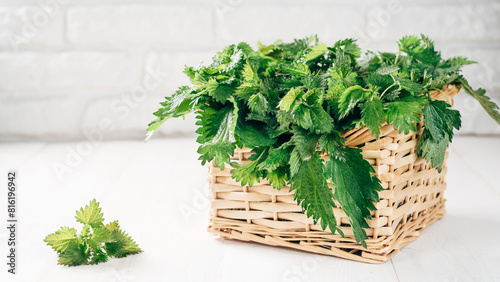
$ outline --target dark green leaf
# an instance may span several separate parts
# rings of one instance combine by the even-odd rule
[[[371,132],[377,139],[380,135],[380,131],[381,123],[384,122],[384,111],[382,103],[378,98],[374,97],[374,99],[366,102],[363,106],[362,115],[362,119]]]
[[[340,118],[343,118],[349,114],[359,102],[363,100],[364,96],[364,92],[362,87],[358,85],[354,86],[352,86],[346,89],[342,94],[339,100],[339,105],[341,113]]]
[[[58,264],[69,266],[74,266],[87,264],[90,257],[90,255],[87,251],[86,244],[75,242],[77,241],[72,241],[64,252],[60,254]]]
[[[418,155],[424,158],[431,163],[432,167],[437,167],[439,173],[441,172],[443,163],[444,163],[446,150],[447,150],[450,138],[445,132],[445,137],[438,139],[434,139],[428,129],[424,129],[423,133],[418,142],[417,151]]]
[[[259,168],[259,164],[266,158],[268,154],[268,149],[255,148],[251,151],[255,153],[248,159],[251,161],[244,163],[232,162],[231,165],[234,168],[230,171],[232,176],[236,181],[240,182],[242,186],[247,185],[252,187],[255,182],[259,182],[262,176],[262,172]]]
[[[323,163],[318,153],[314,153],[309,159],[300,163],[296,174],[292,176],[290,190],[294,192],[294,198],[301,206],[304,212],[308,217],[312,217],[316,224],[319,220],[323,230],[329,229],[333,234],[337,231],[341,234],[343,234],[337,224],[333,211],[335,206],[332,193],[323,174]]]
[[[392,123],[395,129],[399,129],[400,133],[408,134],[410,132],[415,132],[417,129],[415,123],[420,121],[421,106],[418,102],[414,101],[393,101],[385,104],[386,114],[388,123]]]
[[[438,100],[434,100],[425,105],[423,110],[424,118],[424,123],[426,128],[434,140],[440,140],[443,138],[448,138],[448,141],[451,142],[453,135],[453,128],[459,129],[461,125],[460,114],[457,110],[452,110],[450,105],[443,101]]]
[[[366,232],[362,229],[369,227],[365,219],[371,219],[370,211],[376,209],[372,202],[379,202],[377,191],[383,190],[377,177],[370,175],[375,172],[371,165],[365,160],[364,160],[360,149],[347,147],[336,147],[335,150],[330,152],[330,156],[326,162],[324,171],[326,178],[331,179],[334,192],[334,197],[339,203],[348,216],[353,230],[356,241],[366,247],[365,239],[367,239]]]

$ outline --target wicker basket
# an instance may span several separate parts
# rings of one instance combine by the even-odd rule
[[[381,263],[390,259],[403,247],[419,237],[422,231],[445,214],[443,193],[446,187],[445,176],[447,170],[445,161],[441,173],[434,169],[422,158],[418,158],[415,151],[418,138],[422,131],[422,123],[419,123],[419,133],[399,134],[390,123],[382,127],[380,137],[377,141],[366,128],[353,130],[343,133],[347,146],[362,148],[362,155],[375,169],[384,190],[379,192],[380,202],[376,204],[377,210],[372,213],[372,219],[368,221],[370,228],[365,229],[368,237],[366,249],[355,242],[349,222],[344,212],[339,208],[335,209],[335,215],[346,237],[324,231],[301,211],[301,207],[293,200],[293,192],[289,192],[289,187],[284,187],[280,190],[275,189],[264,179],[252,187],[243,186],[231,178],[230,167],[222,171],[213,164],[209,165],[209,177],[211,196],[211,221],[208,231],[221,237],[297,249],[310,252],[328,255],[369,263]],[[432,95],[437,98],[450,101],[458,91],[457,87],[449,85],[442,92],[436,91]],[[236,149],[232,160],[245,162],[251,154],[250,149]]]

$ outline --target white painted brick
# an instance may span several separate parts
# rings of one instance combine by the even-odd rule
[[[19,89],[45,88],[49,89],[54,88],[63,88],[68,90],[84,88],[88,90],[98,87],[130,87],[133,81],[141,70],[136,71],[132,66],[130,55],[124,52],[103,52],[81,51],[68,51],[70,52],[46,53],[25,52],[13,53],[0,53],[0,89],[6,90]]]
[[[1,98],[0,101],[0,132],[0,140],[13,140],[17,139],[26,140],[34,140],[39,139],[52,140],[69,139],[79,137],[78,129],[81,119],[81,115],[85,102],[85,97],[51,97],[49,98],[30,98],[26,99],[10,98]]]
[[[53,0],[46,4],[36,6],[32,5],[19,7],[0,7],[0,48],[11,51],[21,50],[26,47],[30,47],[37,46],[41,47],[46,46],[57,46],[63,44],[64,26],[64,6]]]
[[[226,44],[244,41],[253,44],[258,41],[268,44],[280,39],[287,41],[312,35],[317,34],[323,42],[330,43],[348,37],[353,37],[355,29],[362,29],[364,21],[364,17],[363,10],[359,8],[351,8],[337,7],[329,5],[323,5],[315,6],[311,5],[277,6],[270,6],[248,7],[242,4],[231,7],[227,9],[215,8],[217,24],[217,31],[222,41]]]
[[[40,3],[59,0],[21,0],[8,2],[0,0],[0,123],[0,140],[33,139],[57,140],[83,138],[85,130],[98,129],[101,121],[109,118],[115,127],[111,133],[106,134],[106,139],[129,138],[143,140],[147,124],[154,119],[153,113],[161,101],[178,87],[190,83],[183,71],[185,65],[197,65],[200,59],[209,64],[213,55],[227,44],[245,41],[256,47],[256,42],[271,43],[278,39],[287,41],[317,33],[322,41],[330,44],[339,39],[357,36],[363,49],[396,51],[396,41],[403,35],[424,33],[434,39],[445,57],[460,55],[475,60],[480,64],[464,67],[464,73],[474,87],[483,87],[496,102],[500,102],[500,5],[499,1],[477,0],[472,4],[468,0],[412,1],[390,0],[317,1],[293,0],[216,0],[208,2],[200,0],[143,0],[139,5],[137,0],[73,0],[61,10],[26,43],[20,45],[17,54],[11,47],[10,39],[13,34],[20,34],[34,14],[44,9]],[[463,114],[463,128],[457,134],[500,134],[500,127],[492,121],[477,102],[463,92],[457,96],[455,106]],[[166,122],[156,136],[194,135],[194,118],[191,114],[186,121],[176,119]],[[126,106],[124,99],[151,81],[151,70],[160,72],[159,84],[153,84],[143,99],[129,101],[133,106]],[[396,12],[390,10],[391,3],[396,3]],[[403,10],[397,11],[397,3],[402,3]]]
[[[382,6],[371,9],[367,14],[368,20],[364,29],[369,38],[375,40],[399,40],[403,35],[414,34],[418,35],[422,33],[436,39],[443,40],[500,40],[500,3],[495,3],[489,3],[470,5],[447,5],[425,6],[403,5],[401,11],[397,13],[388,13],[386,6]]]
[[[146,60],[146,70],[154,70],[158,69],[168,74],[167,77],[163,78],[158,86],[158,90],[167,91],[167,95],[176,90],[180,86],[190,84],[189,78],[183,73],[185,65],[197,67],[202,61],[204,65],[206,65],[212,62],[212,58],[216,53],[215,49],[214,51],[204,51],[182,52],[152,52],[147,55]],[[151,75],[146,71],[143,80],[150,79]]]
[[[135,45],[142,45],[158,47],[152,44],[158,44],[168,47],[204,47],[212,38],[211,12],[208,7],[192,6],[148,6],[126,5],[124,6],[108,6],[86,7],[81,6],[72,8],[68,10],[67,30],[69,40],[74,43],[85,44],[95,44],[118,45],[126,44]]]

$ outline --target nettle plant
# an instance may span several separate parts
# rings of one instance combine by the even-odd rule
[[[429,37],[405,36],[398,43],[398,53],[368,52],[362,57],[355,40],[346,39],[329,46],[319,42],[315,36],[288,43],[277,42],[269,46],[259,45],[257,51],[244,42],[229,46],[215,56],[211,64],[185,68],[185,72],[192,82],[191,86],[182,86],[162,103],[160,109],[154,113],[157,119],[149,124],[148,139],[166,120],[195,112],[197,116],[199,152],[202,164],[212,161],[223,170],[227,163],[232,167],[231,174],[234,179],[249,187],[265,177],[276,190],[288,185],[305,213],[324,229],[344,235],[334,216],[335,199],[348,216],[356,240],[365,246],[367,222],[379,199],[378,193],[382,188],[372,166],[364,159],[359,148],[346,147],[342,133],[348,130],[365,127],[378,139],[382,125],[390,123],[403,134],[418,131],[417,124],[423,115],[424,129],[418,141],[417,153],[441,171],[447,148],[453,137],[453,130],[461,127],[461,117],[458,111],[451,109],[450,103],[431,98],[430,90],[440,91],[445,85],[454,84],[479,101],[491,117],[500,124],[499,107],[487,97],[483,89],[474,90],[460,73],[462,66],[475,63],[461,56],[443,60]],[[247,163],[230,162],[235,149],[245,147],[252,148],[253,155]],[[326,161],[319,157],[327,154]],[[332,184],[330,190],[327,180]]]

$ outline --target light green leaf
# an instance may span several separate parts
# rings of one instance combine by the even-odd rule
[[[85,208],[80,208],[80,210],[76,211],[76,215],[75,217],[79,223],[87,224],[93,227],[97,227],[103,223],[103,215],[101,212],[101,207],[100,209],[99,204],[94,198],[90,203],[90,204],[85,206]]]
[[[113,237],[111,235],[111,231],[106,228],[107,227],[102,226],[101,227],[97,227],[93,229],[93,233],[91,237],[94,242],[98,243],[107,242],[111,242],[113,241]]]
[[[377,69],[376,73],[382,75],[387,75],[397,71],[400,69],[398,66],[384,66]]]
[[[288,92],[281,100],[278,105],[279,108],[284,111],[290,111],[292,106],[296,100],[302,96],[304,92],[302,88],[301,87],[297,87],[295,88],[291,88]]]
[[[328,47],[323,43],[319,43],[319,44],[312,46],[309,51],[306,55],[304,59],[308,62],[313,60],[323,55],[328,51]]]
[[[49,234],[44,240],[47,244],[48,245],[52,247],[56,252],[60,253],[65,251],[71,242],[76,240],[77,236],[76,237],[77,230],[73,228],[66,227],[62,227],[61,229],[52,234]]]
[[[261,115],[266,115],[268,111],[267,109],[268,103],[268,102],[265,96],[260,93],[256,93],[251,96],[248,100],[248,105],[251,111]]]

